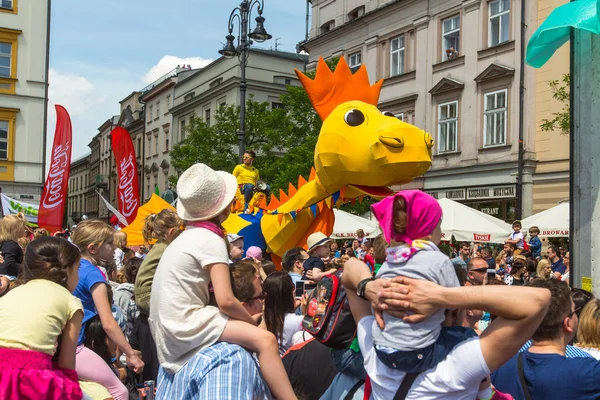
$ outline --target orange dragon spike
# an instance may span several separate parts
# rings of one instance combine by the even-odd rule
[[[281,189],[280,190],[280,203],[282,204],[288,201],[289,200],[289,196]]]
[[[288,196],[290,197],[294,196],[297,192],[297,190],[291,182],[289,182],[288,192]]]
[[[273,210],[277,209],[280,205],[280,203],[278,199],[276,198],[274,194],[271,194],[271,198],[268,207],[269,210]]]
[[[267,199],[265,195],[262,199],[261,204],[260,202],[259,208],[264,210],[267,209]]]
[[[358,72],[353,75],[345,60],[342,56],[336,67],[335,72],[332,72],[322,58],[319,59],[315,80],[311,79],[298,70],[295,71],[307,93],[312,104],[321,119],[325,120],[330,113],[339,105],[349,101],[357,100],[377,106],[383,80],[381,80],[374,85],[370,84],[365,66],[361,67]]]
[[[307,182],[307,181],[304,177],[300,175],[298,179],[298,189],[302,188]]]
[[[309,179],[309,181],[313,181],[315,179],[316,175],[316,171],[314,167],[314,165],[311,169]]]

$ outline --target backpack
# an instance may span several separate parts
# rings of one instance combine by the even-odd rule
[[[342,278],[343,268],[334,273],[323,277],[308,298],[308,303],[307,312],[302,321],[302,328],[313,336],[319,341],[328,347],[335,349],[345,349],[349,347],[355,336],[357,327],[351,312],[345,290],[342,285]]]

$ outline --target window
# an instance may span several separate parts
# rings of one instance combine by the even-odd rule
[[[0,0],[0,8],[8,10],[13,10],[13,0]]]
[[[405,37],[401,36],[391,40],[391,67],[390,76],[395,76],[404,73],[405,49]]]
[[[320,27],[321,34],[327,33],[333,29],[334,29],[335,25],[335,21],[333,20],[329,20],[331,21],[328,21]]]
[[[160,102],[156,102],[156,118],[159,118],[160,116]]]
[[[459,55],[460,37],[460,16],[457,15],[446,19],[442,20],[442,61],[450,60],[455,58]]]
[[[12,48],[12,44],[8,43],[0,42],[0,77],[11,78],[11,62]]]
[[[140,157],[142,152],[142,145],[141,138],[138,138],[137,143],[137,157]]]
[[[364,15],[365,7],[366,6],[360,6],[352,10],[348,15],[348,21],[351,21],[356,19]]]
[[[221,108],[227,107],[226,106],[226,102],[222,102],[219,106]]]
[[[401,121],[406,122],[405,118],[404,113],[397,113],[399,114],[395,114],[395,117],[399,119]]]
[[[152,146],[151,148],[152,139],[151,135],[148,135],[148,151],[146,155],[146,158],[150,158],[151,154]]]
[[[156,134],[155,141],[155,154],[158,154],[159,150],[159,142],[158,137]]]
[[[149,124],[151,122],[154,114],[153,113],[153,105],[150,105],[149,107],[148,120]]]
[[[171,107],[171,97],[169,94],[166,98],[167,108],[167,112]]]
[[[488,3],[489,15],[488,40],[488,46],[491,47],[509,41],[510,9],[510,0],[495,0]]]
[[[360,67],[362,63],[361,57],[361,53],[359,52],[357,53],[351,54],[349,57],[349,67],[353,73],[357,71]]]
[[[4,120],[0,120],[0,160],[8,160],[8,151],[9,125],[9,121]]]
[[[507,89],[484,94],[484,146],[494,146],[506,144],[506,132],[507,102],[506,103],[507,93]]]
[[[291,79],[287,78],[284,81],[285,85],[287,86],[291,85],[292,82]]]
[[[186,134],[185,130],[186,124],[185,118],[184,120],[181,120],[180,125],[180,134],[181,140],[182,142],[185,138]]]
[[[211,111],[210,109],[206,109],[205,112],[205,122],[209,127],[211,123]]]
[[[440,153],[453,152],[457,150],[457,142],[458,120],[457,114],[458,104],[457,100],[452,102],[444,103],[438,105],[438,152]]]
[[[165,151],[169,151],[169,140],[168,133],[165,138]]]
[[[271,109],[273,110],[278,109],[282,109],[284,108],[282,103],[278,102],[272,102],[271,105]]]
[[[211,88],[215,87],[219,85],[223,82],[223,78],[221,77],[216,79],[209,84],[210,89]]]

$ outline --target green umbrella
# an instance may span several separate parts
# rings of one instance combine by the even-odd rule
[[[534,33],[530,39],[527,47],[526,62],[531,66],[537,68],[543,66],[560,47],[569,40],[571,27],[588,31],[596,34],[600,34],[600,23],[598,10],[600,6],[600,0],[580,0],[557,7],[539,27]]]

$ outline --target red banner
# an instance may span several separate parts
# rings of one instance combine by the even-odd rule
[[[47,178],[44,186],[39,208],[38,221],[38,225],[53,232],[62,229],[63,225],[63,216],[66,203],[71,160],[72,140],[72,127],[69,115],[65,108],[59,105],[55,105],[57,116],[56,128],[51,156],[51,162]]]
[[[140,205],[137,162],[134,147],[130,135],[127,130],[121,127],[115,127],[111,133],[112,147],[115,158],[118,176],[118,193],[119,211],[126,219],[130,225],[136,218],[138,209]]]

